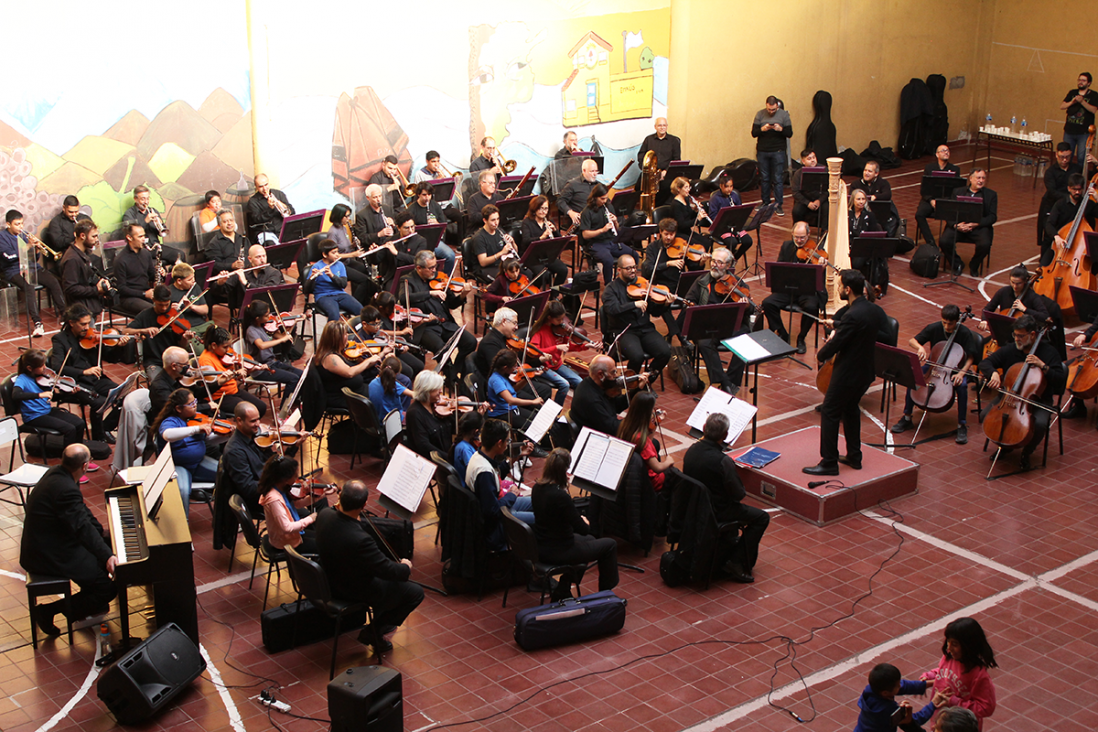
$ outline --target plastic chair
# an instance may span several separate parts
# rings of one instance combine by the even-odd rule
[[[0,493],[11,488],[15,489],[19,498],[18,503],[6,498],[0,498],[4,502],[22,507],[25,514],[26,506],[24,490],[29,491],[44,476],[48,469],[43,465],[27,464],[19,436],[18,423],[12,416],[0,420],[0,447],[13,444],[17,445],[22,465],[17,469],[13,469],[14,463],[15,447],[11,447],[8,472],[0,476]]]
[[[255,551],[249,584],[250,590],[254,580],[258,559],[261,555],[268,564],[264,601],[262,609],[265,610],[269,594],[272,568],[277,572],[279,579],[281,578],[279,563],[287,560],[286,551],[276,549],[270,545],[268,537],[260,532],[259,528],[250,515],[240,496],[235,494],[229,498],[229,505],[236,517],[247,544]]]
[[[303,556],[291,547],[286,547],[286,552],[290,574],[300,594],[336,621],[332,650],[329,680],[333,679],[339,641],[344,618],[355,613],[366,611],[368,626],[373,637],[372,644],[375,650],[375,657],[380,666],[382,653],[377,650],[383,642],[379,630],[373,620],[370,604],[351,602],[337,599],[332,596],[326,573],[320,564]]]

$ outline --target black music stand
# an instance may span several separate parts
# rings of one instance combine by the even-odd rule
[[[280,271],[287,269],[296,262],[300,251],[306,242],[303,238],[296,241],[289,241],[280,244],[265,247],[267,253],[268,265]]]
[[[702,175],[704,166],[700,164],[691,164],[689,160],[681,160],[677,161],[670,161],[667,172],[668,178],[672,179],[676,177],[684,177],[691,181],[699,180]]]
[[[741,326],[748,306],[746,302],[733,302],[689,307],[683,312],[682,337],[697,343],[703,340],[712,340],[721,341],[734,336]],[[699,372],[700,360],[700,349],[695,347],[692,360],[695,373]],[[714,376],[710,375],[710,384]]]
[[[443,223],[429,224],[416,227],[415,231],[426,240],[429,247],[432,252],[438,246],[445,231],[447,224]]]
[[[744,204],[742,205],[725,207],[719,210],[710,227],[710,235],[716,240],[720,240],[737,231],[744,231],[748,220],[756,204]]]
[[[505,229],[522,220],[526,214],[533,196],[523,196],[495,202],[495,205],[499,208],[500,218],[500,228]]]
[[[534,321],[538,318],[547,304],[551,294],[551,290],[545,289],[538,293],[531,295],[526,295],[509,301],[503,306],[513,310],[518,314],[518,323],[525,323],[529,321],[532,311]]]
[[[925,380],[920,362],[916,353],[877,342],[875,346],[874,362],[876,375],[884,380],[883,398],[885,413],[884,426],[885,442],[880,444],[865,443],[869,446],[881,448],[895,447],[900,448],[915,448],[916,444],[887,444],[887,437],[889,428],[891,401],[887,398],[890,386],[894,389],[896,385],[902,385],[909,389],[914,389],[925,385]]]
[[[850,260],[857,258],[866,258],[870,273],[867,279],[867,286],[875,286],[881,276],[880,268],[883,261],[890,258],[894,255],[900,240],[883,236],[867,236],[863,235],[852,240],[850,246]]]
[[[746,231],[756,231],[755,246],[756,260],[750,269],[750,275],[756,275],[760,273],[765,269],[759,264],[763,257],[762,246],[761,226],[769,221],[778,207],[778,202],[772,202],[769,204],[758,207],[753,218],[743,226],[741,230]],[[747,275],[748,268],[745,268],[745,275]]]
[[[546,264],[555,260],[560,259],[563,248],[570,243],[571,237],[560,236],[546,239],[541,239],[530,242],[519,259],[525,266],[529,263],[537,263]]]
[[[397,291],[400,283],[404,276],[415,269],[415,265],[408,265],[398,266],[395,272],[390,291],[392,294],[397,295]],[[400,301],[398,296],[398,304],[404,305],[404,301]]]
[[[640,192],[632,189],[626,189],[616,192],[611,200],[611,206],[614,213],[621,220],[627,218],[629,214],[636,210],[640,199]]]
[[[433,199],[440,202],[449,201],[453,196],[456,183],[455,178],[450,177],[431,180],[427,181],[433,188]]]
[[[691,271],[687,270],[681,271],[675,290],[675,294],[680,297],[685,297],[689,292],[695,282],[709,272],[705,269]]]
[[[292,312],[300,286],[298,282],[251,289],[246,290],[241,305],[241,311],[245,310],[254,300],[261,300],[269,304],[273,301],[279,312]]]
[[[752,419],[752,435],[751,442],[755,444],[757,436],[757,413],[759,388],[758,373],[758,365],[788,357],[795,352],[795,348],[769,330],[761,330],[744,336],[752,341],[764,351],[765,355],[748,358],[744,358],[737,353],[736,356],[741,358],[753,372],[753,384],[750,389],[752,396],[752,403],[756,408],[756,412]],[[728,347],[727,341],[723,344]]]
[[[801,181],[800,190],[803,195],[811,201],[819,199],[823,201],[829,185],[829,174],[826,166],[801,167]],[[826,228],[824,222],[820,222],[820,228]]]
[[[638,247],[636,244],[643,240],[649,239],[657,234],[658,226],[653,224],[643,224],[638,226],[626,227],[619,227],[614,241],[615,241],[631,248],[637,257],[644,248]]]
[[[784,293],[790,297],[789,321],[787,332],[794,333],[792,322],[797,299],[802,296],[818,296],[825,288],[825,269],[823,265],[794,263],[765,262],[765,283],[772,293]],[[812,371],[812,366],[791,355],[790,359]]]
[[[294,215],[284,218],[279,237],[279,242],[293,241],[306,239],[310,236],[321,231],[323,225],[325,210],[317,210]]]
[[[942,171],[936,171],[922,177],[920,184],[920,195],[938,201],[951,199],[956,188],[965,184],[967,180],[958,174]],[[935,219],[937,212],[935,209]]]
[[[212,270],[215,262],[211,261],[201,263],[192,266],[194,270],[196,286],[199,291],[207,289],[207,282],[212,274]]]
[[[982,217],[983,206],[982,202],[972,201],[962,201],[950,198],[951,199],[936,199],[935,212],[936,218],[948,225],[962,223],[978,223]],[[958,276],[955,272],[957,241],[955,240],[951,259],[948,263],[948,279],[944,281],[937,281],[923,284],[924,288],[936,286],[955,284],[971,292],[975,292],[974,288],[968,286],[958,280]]]
[[[524,175],[505,175],[498,180],[497,189],[501,192],[505,190],[509,191],[514,190],[519,183],[523,179]],[[536,181],[537,176],[536,171],[529,177],[512,199],[521,198],[530,198]]]
[[[993,337],[1001,348],[1013,343],[1013,330],[1016,319],[1007,315],[984,310],[981,315]]]
[[[1084,323],[1093,323],[1098,314],[1098,292],[1088,290],[1074,286],[1069,286],[1069,291],[1074,304],[1077,317]],[[1087,233],[1088,252],[1090,250],[1091,236],[1098,247],[1098,234]]]

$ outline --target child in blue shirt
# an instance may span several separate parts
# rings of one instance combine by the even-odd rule
[[[929,720],[938,706],[948,701],[948,695],[936,694],[931,702],[918,712],[914,712],[911,703],[907,701],[899,703],[895,700],[897,695],[925,694],[927,681],[911,681],[902,679],[900,672],[895,666],[887,663],[876,664],[870,672],[868,678],[869,683],[865,688],[859,700],[860,713],[854,732],[893,732],[901,725],[923,725]],[[905,710],[902,718],[898,718],[897,712],[901,709]]]

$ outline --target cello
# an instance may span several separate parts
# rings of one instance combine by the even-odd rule
[[[954,329],[947,340],[934,345],[925,364],[929,369],[926,374],[926,385],[910,392],[913,402],[926,412],[943,412],[949,410],[954,403],[956,395],[952,378],[966,360],[967,355],[963,347],[955,342],[958,333],[962,323],[973,316],[970,305],[960,316]]]
[[[1008,388],[1000,389],[1002,398],[988,409],[988,413],[983,422],[984,433],[988,439],[1001,447],[1013,448],[1027,444],[1035,434],[1036,426],[1032,408],[1035,404],[1034,398],[1040,396],[1046,388],[1046,380],[1043,371],[1023,361],[1010,367],[1002,380],[1003,384],[1011,384]],[[1049,328],[1046,324],[1040,330],[1027,354],[1034,355]]]
[[[1081,347],[1084,353],[1071,361],[1068,371],[1067,388],[1074,397],[1085,400],[1098,396],[1098,344],[1098,338]],[[1077,348],[1071,344],[1070,348]]]
[[[1097,173],[1089,183],[1072,223],[1061,228],[1058,235],[1065,242],[1063,246],[1053,245],[1054,256],[1052,262],[1039,270],[1040,276],[1033,288],[1036,293],[1054,300],[1064,313],[1074,312],[1074,304],[1069,288],[1073,286],[1088,290],[1098,289],[1098,280],[1091,270],[1091,261],[1087,253],[1085,242],[1085,234],[1093,231],[1084,216],[1088,203],[1095,199],[1095,186],[1098,179]]]

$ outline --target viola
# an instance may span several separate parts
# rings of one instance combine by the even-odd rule
[[[521,363],[509,377],[510,381],[515,384],[523,384],[528,379],[532,379],[544,373],[545,369],[542,367],[535,367],[525,363]]]
[[[519,278],[508,283],[508,291],[512,296],[527,295],[535,295],[541,292],[540,288],[531,284],[530,279],[525,275],[520,275]]]
[[[761,309],[752,301],[750,294],[750,289],[748,283],[738,278],[734,274],[730,273],[716,281],[714,288],[717,294],[732,302],[747,302],[753,309],[757,310]]]
[[[619,396],[632,384],[640,380],[643,377],[629,369],[625,369],[624,371],[620,371],[616,376],[608,377],[603,383],[603,387],[607,396],[611,398],[615,398]]]
[[[434,408],[435,412],[438,416],[445,417],[453,415],[455,411],[464,414],[474,410],[480,405],[470,400],[443,396],[435,403]]]
[[[565,343],[570,343],[575,345],[598,350],[602,347],[602,341],[595,341],[588,336],[588,332],[582,327],[575,326],[570,322],[566,316],[564,320],[561,324],[552,326],[551,331],[555,337],[564,339]]]
[[[180,385],[189,388],[202,381],[208,384],[216,384],[222,372],[209,367],[196,368],[192,367],[188,373],[180,377],[179,381]]]
[[[242,368],[246,371],[262,370],[270,372],[273,372],[273,368],[256,360],[248,355],[238,354],[231,348],[226,348],[226,355],[222,357],[222,361],[225,366]]]
[[[408,321],[414,326],[420,323],[430,320],[432,316],[426,313],[420,308],[410,308],[407,312],[403,306],[398,304],[394,306],[394,312],[392,318],[393,323]]]
[[[649,424],[649,432],[655,432],[662,422],[664,417],[666,416],[666,412],[661,409],[655,409]]]
[[[127,337],[122,335],[119,331],[113,328],[106,328],[101,332],[97,329],[93,327],[89,327],[79,341],[80,347],[86,350],[92,350],[98,348],[101,342],[104,347],[112,347],[120,345]]]
[[[306,437],[313,436],[315,433],[284,428],[277,431],[268,430],[264,430],[258,433],[255,437],[255,443],[262,448],[269,448],[277,444],[291,445],[295,444]]]
[[[685,239],[678,237],[666,249],[668,259],[685,259],[692,262],[700,262],[711,256],[706,250],[703,245],[699,243],[691,244]]]
[[[634,300],[645,300],[646,298],[657,304],[662,304],[674,301],[679,301],[684,299],[672,293],[666,286],[653,284],[649,287],[649,281],[642,277],[638,277],[633,284],[627,285],[627,295]]]
[[[293,483],[289,488],[289,492],[293,498],[300,499],[309,495],[318,496],[334,493],[338,490],[338,486],[333,483],[324,483],[315,481],[311,479],[306,480]]]
[[[305,314],[297,315],[293,315],[289,313],[281,313],[274,319],[269,320],[263,325],[265,332],[274,333],[281,329],[286,329],[292,327],[296,322],[305,318]]]
[[[385,349],[390,348],[388,344],[372,340],[358,341],[354,342],[347,345],[343,352],[344,357],[352,362],[356,362],[370,356],[376,356],[382,353]]]
[[[231,422],[214,418],[209,415],[199,413],[193,418],[187,421],[188,426],[203,426],[208,424],[212,424],[212,432],[223,435],[231,433],[236,426]]]
[[[1023,361],[1010,367],[1002,380],[1003,385],[1010,384],[1008,388],[1001,390],[1001,398],[990,407],[983,423],[984,435],[992,442],[1002,447],[1018,447],[1026,444],[1032,439],[1036,429],[1035,419],[1032,412],[1031,403],[1035,397],[1041,396],[1046,388],[1046,381],[1043,371]],[[1043,327],[1026,355],[1034,354],[1048,329]]]
[[[960,317],[958,324],[947,340],[934,345],[927,360],[926,384],[911,392],[913,402],[925,411],[938,413],[950,410],[955,400],[953,377],[966,359],[966,354],[963,348],[955,342],[961,323],[972,316],[970,307]]]

